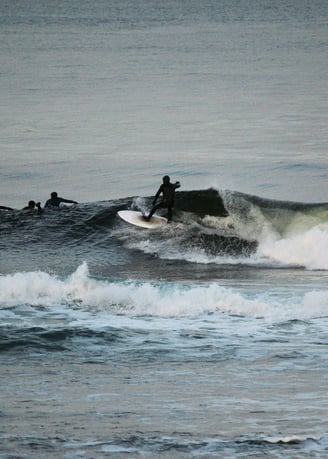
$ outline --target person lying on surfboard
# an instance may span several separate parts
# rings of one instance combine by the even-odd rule
[[[153,214],[160,208],[167,208],[168,210],[167,219],[168,217],[168,222],[172,221],[172,210],[174,206],[174,202],[175,190],[181,186],[179,181],[174,184],[170,182],[170,178],[167,174],[163,178],[163,182],[159,188],[155,196],[152,204],[153,206],[148,216],[145,217],[145,220],[149,221]],[[157,205],[156,203],[157,199],[162,193],[162,199]]]

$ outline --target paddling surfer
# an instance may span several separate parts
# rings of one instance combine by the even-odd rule
[[[78,204],[77,202],[73,200],[69,200],[58,196],[57,192],[52,192],[50,196],[51,196],[50,199],[47,200],[45,204],[45,208],[50,208],[59,207],[61,203],[65,203]]]

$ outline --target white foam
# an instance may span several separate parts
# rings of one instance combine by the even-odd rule
[[[300,266],[309,269],[328,270],[328,224],[321,224],[301,233],[278,239],[272,235],[260,242],[257,254],[260,257],[264,257],[285,265]]]
[[[278,296],[269,292],[253,294],[221,286],[217,283],[201,285],[186,286],[170,283],[155,283],[148,282],[100,280],[90,277],[87,264],[83,263],[72,275],[63,280],[42,272],[19,273],[0,277],[0,308],[25,304],[48,307],[62,305],[92,311],[132,317],[141,316],[170,317],[193,317],[211,313],[225,313],[256,318],[261,317],[272,322],[289,319],[306,319],[327,316],[328,292],[324,291],[307,291],[293,298],[289,296]]]

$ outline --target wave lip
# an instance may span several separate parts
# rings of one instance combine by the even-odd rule
[[[328,203],[302,203],[286,201],[277,201],[246,195],[236,192],[223,192],[224,202],[234,223],[235,228],[240,237],[249,238],[252,234],[258,244],[256,252],[252,257],[260,263],[270,261],[274,264],[283,266],[302,267],[307,269],[328,270]]]

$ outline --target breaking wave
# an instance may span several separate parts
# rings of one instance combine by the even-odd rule
[[[231,191],[220,191],[212,189],[177,192],[174,223],[158,230],[150,231],[140,229],[121,221],[117,215],[117,210],[128,209],[148,210],[151,205],[151,197],[134,197],[102,202],[81,204],[72,208],[45,211],[42,215],[34,215],[17,211],[0,211],[0,230],[2,234],[0,249],[7,257],[8,264],[12,256],[26,255],[26,248],[29,247],[29,255],[35,259],[35,265],[45,267],[37,260],[47,257],[56,249],[62,258],[68,253],[80,255],[69,267],[70,271],[85,259],[89,261],[94,259],[103,260],[104,253],[111,254],[111,263],[120,263],[124,251],[134,250],[134,257],[139,253],[154,255],[160,259],[170,259],[186,261],[191,263],[242,264],[300,267],[313,270],[328,270],[328,203],[313,204],[270,200]],[[0,270],[6,272],[2,267],[7,264],[3,260]]]
[[[205,314],[225,313],[235,315],[257,318],[263,318],[272,322],[294,320],[303,320],[327,316],[328,292],[315,290],[301,292],[292,299],[288,297],[279,297],[274,293],[267,292],[252,294],[220,286],[217,282],[206,285],[187,285],[163,282],[117,281],[96,279],[90,276],[87,264],[83,263],[75,272],[65,278],[61,278],[42,272],[36,272],[16,273],[12,275],[0,276],[0,309],[4,310],[17,305],[27,305],[35,307],[51,307],[62,305],[93,312],[99,312],[132,317],[139,316],[170,317],[193,317]]]

